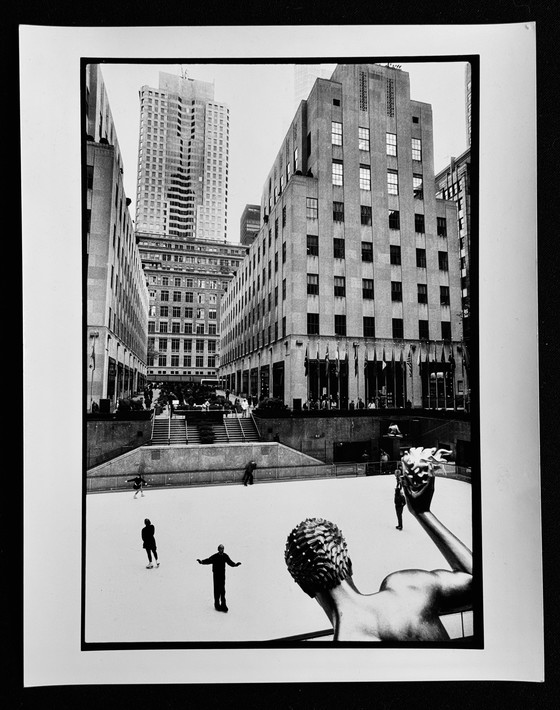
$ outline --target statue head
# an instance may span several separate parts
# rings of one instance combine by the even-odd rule
[[[337,586],[344,580],[352,576],[352,564],[348,556],[347,545],[340,529],[334,524],[322,518],[307,518],[292,530],[287,539],[285,551],[285,561],[289,572],[294,580],[309,596],[313,597],[319,592],[327,591]]]
[[[417,447],[409,449],[401,458],[403,474],[406,478],[412,491],[426,483],[427,477],[443,466],[441,465],[446,462],[442,455],[448,455],[452,453],[451,451],[440,449],[436,451],[436,447],[430,448]]]

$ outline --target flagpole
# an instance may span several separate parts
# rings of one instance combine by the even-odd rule
[[[341,371],[340,362],[340,357],[339,348],[337,344],[337,397],[338,399],[337,406],[340,410],[341,402],[340,379],[341,374],[340,369]]]
[[[431,350],[430,341],[428,341],[427,352],[428,374],[428,409],[431,409],[431,358],[430,360]]]
[[[366,409],[369,401],[369,394],[368,389],[369,391],[368,382],[368,362],[369,364],[367,346],[366,344],[366,348],[364,360],[364,382],[365,402]]]
[[[378,394],[379,390],[378,372],[377,355],[377,351],[375,346],[375,356],[374,363],[375,361],[374,370],[374,376],[375,394],[374,396],[376,407],[377,408],[379,404]]]
[[[320,362],[319,349],[319,345],[317,342],[317,355],[316,362],[317,368],[316,366],[317,378],[317,397],[318,405],[320,406],[321,397],[320,388]]]
[[[402,349],[400,357],[400,367],[402,382],[403,408],[406,406],[406,365],[404,359],[404,349]]]
[[[447,386],[446,388],[447,382],[447,378],[446,367],[442,368],[443,374],[444,397],[444,410],[448,409],[447,408]],[[444,363],[445,361],[445,345],[442,341],[442,353],[441,362]]]
[[[392,359],[393,381],[393,407],[396,408],[397,404],[396,395],[397,391],[396,370],[396,363],[395,359],[394,346],[392,348]]]
[[[359,399],[359,395],[360,387],[359,378],[358,355],[358,345],[357,343],[353,343],[354,351],[354,362],[355,376],[357,380],[357,399]]]
[[[309,345],[309,340],[306,347],[305,358],[305,364],[306,386],[306,401],[309,402],[310,398],[309,374],[309,359],[308,355]]]

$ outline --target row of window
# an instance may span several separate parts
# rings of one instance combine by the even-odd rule
[[[148,356],[147,361],[147,366],[155,366],[164,367],[168,366],[168,359],[167,355],[159,355],[158,357]],[[171,355],[169,359],[169,366],[174,367],[180,367],[180,355]],[[184,355],[182,359],[182,367],[191,367],[194,359],[189,355]],[[194,367],[205,367],[204,356],[195,356],[194,361]],[[211,368],[216,368],[216,356],[208,356],[206,367]]]
[[[307,335],[320,335],[320,315],[316,313],[307,313]],[[346,315],[334,315],[334,335],[343,337],[347,336]],[[363,316],[363,337],[375,338],[375,317]],[[392,335],[393,339],[405,339],[403,319],[397,318],[392,318]],[[418,339],[423,340],[430,340],[429,321],[425,320],[418,320]],[[441,321],[441,329],[440,338],[443,340],[451,340],[451,323],[448,321]],[[416,338],[416,335],[411,336]]]
[[[186,307],[183,312],[182,308],[178,306],[173,306],[171,309],[171,315],[168,306],[159,306],[159,315],[162,317],[169,317],[169,314],[174,318],[181,318],[184,312],[184,317],[190,319],[196,317],[198,319],[204,319],[206,312],[204,308],[196,308],[196,316],[195,316],[194,309],[190,307]],[[154,305],[150,305],[148,312],[149,317],[156,317],[157,313],[157,307]],[[217,310],[211,309],[207,311],[209,319],[213,320],[217,319]]]
[[[172,296],[172,301],[176,303],[182,302],[183,298],[183,292],[179,291],[173,291]],[[160,301],[165,302],[169,302],[170,298],[170,292],[166,290],[160,290]],[[194,303],[194,292],[184,292],[184,301],[188,303]],[[211,294],[207,296],[210,303],[217,303],[217,298],[216,294]],[[197,299],[197,303],[203,303],[205,299],[205,294],[198,294]],[[155,292],[150,292],[151,297],[155,298]]]
[[[319,250],[318,235],[307,235],[307,255],[312,256],[319,256]],[[341,238],[333,238],[333,257],[339,259],[345,259],[345,240]],[[373,243],[362,241],[361,245],[362,261],[369,262],[373,262]],[[401,265],[401,247],[397,245],[390,245],[390,263],[393,265]],[[416,248],[416,266],[419,268],[426,268],[426,249],[422,248]],[[438,265],[440,271],[448,271],[448,252],[444,251],[438,251]]]
[[[168,321],[159,321],[159,333],[172,333],[181,334],[181,322],[172,322],[170,328]],[[192,322],[185,322],[183,326],[183,334],[205,334],[206,332],[204,323],[198,323],[194,327]],[[208,324],[207,335],[217,335],[217,324]],[[156,321],[148,321],[148,333],[156,333]]]
[[[343,161],[338,159],[332,159],[332,168],[331,181],[333,186],[343,186],[344,182],[343,177]],[[359,186],[361,190],[371,191],[371,169],[369,165],[360,164],[359,171]],[[399,188],[398,171],[394,169],[387,169],[387,188],[388,194],[399,195]],[[422,185],[423,179],[421,174],[414,173],[413,176],[413,187],[414,197],[418,199],[423,199]]]
[[[149,338],[148,343],[148,350],[158,349],[158,351],[167,350],[170,343],[172,352],[179,352],[181,343],[185,352],[192,352],[193,340],[184,340],[177,338],[159,338],[157,341],[157,348],[156,346],[156,338]],[[198,338],[195,342],[195,348],[197,353],[204,353],[205,343],[209,354],[215,354],[216,352],[217,341],[212,340],[206,341]]]
[[[319,295],[319,275],[307,273],[307,295]],[[344,276],[334,276],[334,297],[346,297],[346,280]],[[374,299],[374,279],[362,279],[362,297],[365,299]],[[397,281],[391,281],[391,300],[397,302],[402,302],[402,283]],[[417,284],[417,303],[428,304],[428,291],[427,284]],[[450,294],[448,286],[440,286],[440,305],[446,306],[450,306]]]
[[[331,121],[331,140],[333,145],[343,146],[343,123],[336,121]],[[370,148],[370,132],[369,128],[363,127],[358,127],[358,146],[360,150],[369,152]],[[386,155],[397,156],[397,134],[386,132]],[[412,159],[418,161],[422,161],[422,141],[418,138],[412,138],[411,143]]]
[[[371,226],[372,222],[372,207],[365,205],[360,205],[361,224],[365,226]],[[333,201],[333,221],[338,222],[344,222],[344,202]],[[397,230],[400,229],[400,212],[396,210],[389,210],[389,228]],[[425,216],[422,214],[415,214],[415,232],[421,234],[425,234]],[[437,235],[443,237],[447,237],[447,223],[446,218],[437,217]]]

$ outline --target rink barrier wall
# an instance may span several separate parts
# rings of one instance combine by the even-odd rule
[[[86,492],[127,490],[132,486],[127,480],[139,474],[147,481],[148,486],[157,488],[233,484],[242,482],[245,465],[250,459],[258,463],[253,475],[255,483],[375,475],[393,475],[399,462],[389,462],[381,468],[380,464],[348,462],[326,464],[278,443],[249,444],[143,447],[89,470],[86,477]],[[470,482],[470,471],[447,463],[437,474]]]

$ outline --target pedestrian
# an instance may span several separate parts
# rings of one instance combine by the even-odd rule
[[[387,466],[389,459],[388,454],[383,450],[381,450],[380,459],[381,469],[381,473],[386,473]]]
[[[144,521],[145,525],[141,532],[143,543],[143,547],[146,551],[148,558],[148,564],[146,568],[149,569],[153,568],[152,557],[152,553],[156,563],[156,567],[160,566],[158,559],[157,548],[155,538],[155,527],[147,517]]]
[[[142,491],[143,486],[147,485],[147,483],[140,474],[132,479],[127,479],[126,483],[127,482],[133,482],[133,488],[136,490],[133,497],[135,500],[139,492],[143,498],[144,497],[143,490]]]
[[[256,462],[250,461],[245,468],[244,475],[242,480],[244,486],[248,485],[253,485],[254,480],[253,477],[253,472],[257,466]]]
[[[401,480],[397,477],[397,482],[394,493],[394,505],[398,523],[396,527],[397,530],[403,530],[402,512],[406,504],[406,500],[402,486]]]
[[[218,611],[228,612],[228,608],[226,604],[225,591],[225,565],[236,567],[241,565],[241,562],[233,562],[230,558],[224,551],[224,547],[221,543],[218,547],[218,552],[203,560],[197,559],[198,563],[204,565],[212,565],[213,579],[214,607]]]

